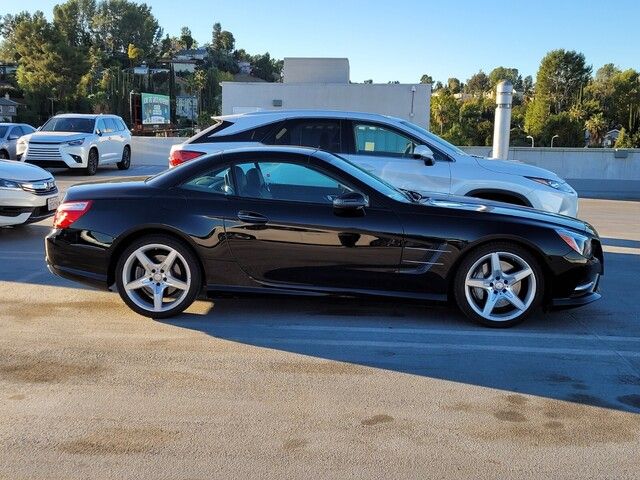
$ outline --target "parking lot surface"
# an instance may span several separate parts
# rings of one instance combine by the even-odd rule
[[[51,275],[44,265],[43,241],[52,220],[0,232],[0,478],[342,478],[517,478],[637,478],[640,467],[640,299],[640,202],[583,199],[579,216],[595,225],[604,241],[606,270],[601,288],[604,299],[581,309],[535,315],[524,324],[509,330],[492,330],[472,325],[453,307],[408,303],[403,300],[251,298],[197,302],[184,314],[169,321],[157,322],[133,314],[115,293],[93,291]],[[59,187],[121,175],[116,169],[105,169],[94,179],[57,174]],[[143,165],[128,172],[133,176],[154,173],[158,168]]]

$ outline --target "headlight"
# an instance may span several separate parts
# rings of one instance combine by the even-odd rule
[[[584,235],[579,234],[568,230],[561,229],[557,229],[556,231],[563,241],[575,251],[586,258],[590,258],[592,253],[592,243],[590,238]]]
[[[560,191],[568,193],[573,193],[573,189],[565,182],[557,180],[541,178],[539,177],[525,177],[530,180],[547,186]]]
[[[0,179],[0,189],[17,190],[21,190],[21,188],[20,184],[14,181],[4,179]]]
[[[74,140],[67,142],[66,143],[67,146],[80,146],[84,143],[85,139],[86,138],[81,138],[83,139]]]

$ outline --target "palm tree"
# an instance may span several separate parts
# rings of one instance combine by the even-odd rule
[[[590,137],[590,144],[593,146],[601,146],[605,135],[607,134],[608,125],[604,117],[603,113],[599,113],[591,116],[585,123],[585,127],[589,133]]]

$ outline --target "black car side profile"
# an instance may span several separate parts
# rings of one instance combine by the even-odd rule
[[[54,228],[45,239],[47,264],[53,273],[98,287],[117,290],[125,303],[140,315],[163,319],[180,313],[202,294],[249,293],[314,295],[381,296],[455,302],[468,317],[487,326],[504,327],[517,324],[539,308],[582,306],[601,297],[597,290],[603,270],[603,253],[598,235],[590,225],[580,220],[507,204],[463,197],[429,196],[398,189],[336,155],[313,149],[293,147],[262,147],[221,152],[185,164],[145,180],[78,185],[69,189],[54,218]]]

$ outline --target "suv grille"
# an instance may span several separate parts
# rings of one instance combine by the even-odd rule
[[[57,160],[61,159],[60,146],[59,144],[39,144],[30,142],[28,146],[26,160],[36,159],[47,160]]]

